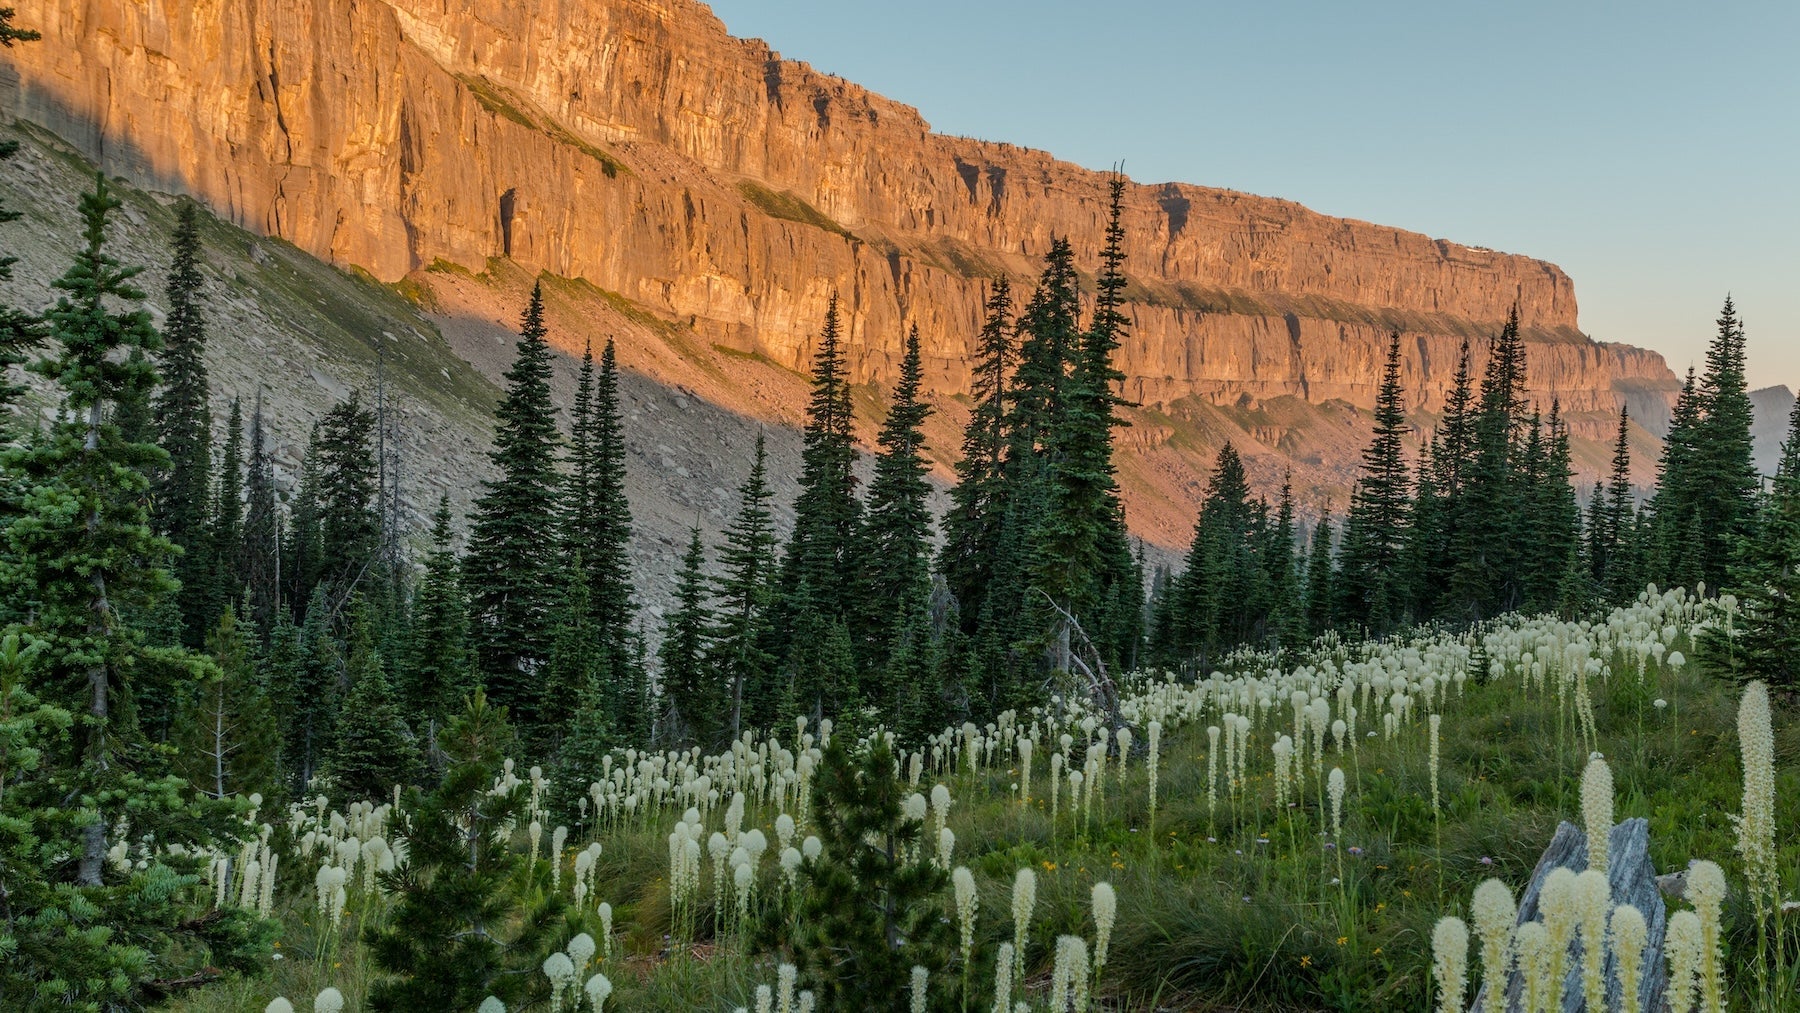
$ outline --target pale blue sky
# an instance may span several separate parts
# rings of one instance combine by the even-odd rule
[[[1722,298],[1730,290],[1748,324],[1752,386],[1800,385],[1800,2],[1641,3],[1297,2],[1242,0],[1230,4],[1114,0],[1110,3],[811,0],[719,0],[713,7],[734,35],[762,37],[778,51],[917,107],[937,131],[1029,145],[1096,169],[1120,160],[1138,181],[1181,180],[1298,200],[1313,209],[1552,260],[1574,277],[1584,332],[1662,351],[1677,372],[1700,361]]]

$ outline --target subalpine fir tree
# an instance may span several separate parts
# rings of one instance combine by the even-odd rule
[[[248,620],[266,637],[275,624],[281,601],[279,574],[281,546],[271,453],[268,446],[261,391],[259,389],[252,412],[249,439],[249,456],[245,482],[245,508],[242,535],[234,555],[236,580],[243,586],[249,607]]]
[[[422,575],[412,601],[411,650],[401,694],[408,714],[412,715],[423,734],[433,737],[474,685],[467,650],[467,627],[466,606],[459,579],[459,564],[451,545],[451,518],[447,497],[442,497],[433,518],[431,547],[425,558]]]
[[[1728,296],[1717,321],[1718,332],[1709,347],[1699,391],[1701,414],[1693,433],[1695,487],[1703,493],[1695,499],[1700,540],[1686,548],[1697,557],[1701,576],[1710,589],[1723,586],[1736,544],[1756,531],[1756,515],[1759,480],[1753,461],[1753,408],[1747,391],[1744,329]]]
[[[1701,658],[1708,668],[1739,680],[1762,679],[1777,688],[1792,691],[1800,688],[1800,405],[1798,401],[1790,415],[1788,432],[1772,484],[1763,504],[1755,536],[1740,542],[1730,585],[1743,608],[1730,633],[1716,625],[1703,635]]]
[[[714,620],[707,606],[707,578],[703,571],[704,552],[698,527],[691,529],[689,543],[682,559],[675,590],[675,607],[667,617],[659,655],[664,690],[669,699],[673,727],[681,730],[680,741],[710,743],[717,741],[722,717],[718,712],[716,687],[712,685],[710,668],[705,662],[709,651],[708,636]]]
[[[1345,531],[1342,580],[1346,619],[1382,636],[1405,619],[1406,590],[1398,581],[1409,528],[1410,476],[1402,445],[1409,428],[1406,420],[1405,391],[1400,378],[1400,337],[1397,331],[1391,335],[1374,414],[1374,432],[1363,454],[1362,470],[1354,490]]]
[[[589,611],[611,668],[621,668],[629,663],[628,641],[635,614],[632,571],[628,554],[632,523],[629,504],[625,491],[625,453],[614,342],[609,338],[603,350],[597,375],[590,348],[584,351],[574,410],[565,487],[565,538],[571,550],[581,552],[591,594]]]
[[[1702,494],[1697,440],[1703,405],[1694,369],[1690,367],[1672,413],[1672,418],[1659,463],[1657,488],[1647,508],[1653,518],[1646,548],[1645,566],[1651,579],[1665,586],[1691,586],[1704,576],[1689,536],[1697,534],[1700,523],[1698,501]]]
[[[1246,642],[1255,634],[1263,619],[1258,602],[1266,602],[1266,585],[1259,557],[1257,511],[1251,502],[1242,461],[1234,446],[1227,442],[1218,455],[1181,575],[1176,576],[1172,590],[1174,619],[1165,653],[1182,664],[1198,656]]]
[[[1595,586],[1603,592],[1609,601],[1623,601],[1618,597],[1627,590],[1620,585],[1623,574],[1621,546],[1627,533],[1633,507],[1631,483],[1630,419],[1628,406],[1622,405],[1609,475],[1603,498],[1600,487],[1596,485],[1593,510],[1589,521],[1590,569]]]
[[[1567,597],[1565,583],[1572,560],[1579,560],[1580,513],[1571,479],[1573,472],[1569,431],[1561,412],[1559,399],[1554,398],[1539,443],[1526,492],[1527,522],[1523,561],[1524,602],[1528,609],[1545,610],[1556,608],[1559,601]]]
[[[212,571],[208,576],[212,595],[207,607],[212,615],[221,616],[226,608],[238,605],[243,597],[244,586],[237,563],[244,536],[244,438],[241,404],[233,397],[226,421],[226,438],[221,448],[216,472],[217,480],[213,493],[209,536]]]
[[[996,280],[987,300],[985,320],[979,337],[972,393],[974,404],[962,444],[962,456],[955,466],[957,481],[951,492],[951,505],[944,519],[944,541],[937,566],[958,606],[963,630],[971,633],[986,598],[1006,512],[1007,478],[1005,464],[1010,377],[1015,356],[1011,315],[1012,309],[1010,287],[1005,277]]]
[[[840,321],[835,297],[830,302],[815,359],[793,532],[784,556],[781,587],[783,594],[781,630],[790,665],[801,655],[813,653],[822,641],[802,643],[803,639],[822,633],[845,613],[855,593],[854,578],[861,508],[855,494],[855,450],[852,433],[852,406],[841,344]],[[804,705],[802,713],[810,713],[817,700]]]
[[[405,719],[378,652],[364,606],[359,602],[352,626],[345,672],[350,686],[338,723],[329,765],[330,776],[344,797],[354,800],[390,799],[394,786],[415,783],[422,768],[417,742]]]
[[[385,924],[369,924],[364,934],[372,964],[384,975],[370,985],[369,1009],[398,1012],[473,1009],[492,994],[515,1009],[542,998],[547,981],[537,969],[562,924],[563,896],[549,887],[547,866],[533,864],[511,845],[511,829],[529,819],[527,786],[517,783],[509,790],[493,790],[514,738],[504,709],[490,704],[478,688],[452,723],[439,733],[438,747],[451,761],[442,781],[428,794],[414,794],[407,807],[410,818],[395,827],[396,840],[406,848],[408,861],[382,876],[393,905]]]
[[[199,648],[211,631],[215,563],[211,527],[213,509],[212,456],[212,421],[208,404],[209,385],[204,356],[206,336],[195,202],[182,201],[171,243],[173,258],[166,289],[169,310],[163,330],[163,344],[157,358],[163,384],[152,405],[155,440],[169,456],[168,466],[156,470],[153,486],[155,528],[181,550],[171,569],[181,586],[176,596],[183,619],[182,642],[190,648]]]
[[[1115,175],[1110,184],[1110,208],[1092,325],[1077,335],[1068,351],[1071,366],[1061,388],[1060,409],[1048,429],[1045,510],[1033,537],[1033,586],[1090,627],[1089,635],[1100,639],[1108,661],[1117,662],[1119,626],[1129,630],[1141,624],[1141,602],[1133,594],[1128,615],[1111,617],[1105,608],[1117,587],[1136,580],[1112,460],[1112,430],[1126,424],[1116,413],[1126,402],[1114,393],[1114,385],[1125,378],[1111,363],[1111,356],[1128,333],[1129,321],[1121,311],[1125,286],[1122,215],[1124,181]]]
[[[282,732],[282,770],[294,788],[302,788],[319,770],[333,742],[340,704],[344,691],[344,653],[332,633],[332,611],[325,586],[317,587],[303,612],[304,622],[296,626],[283,611],[272,630],[266,666],[270,696]]]
[[[776,543],[770,507],[771,494],[766,477],[766,451],[763,433],[758,433],[751,471],[738,491],[740,509],[726,532],[713,591],[717,623],[711,634],[707,666],[717,673],[726,694],[720,729],[735,740],[745,727],[768,727],[777,719],[780,696],[775,673],[776,657],[769,651],[774,584],[777,572]]]
[[[956,924],[941,914],[950,874],[930,860],[931,844],[920,845],[926,823],[907,819],[901,807],[909,790],[890,748],[881,737],[852,751],[848,735],[833,734],[816,779],[814,811],[823,848],[820,857],[803,863],[799,875],[809,888],[798,892],[799,904],[791,919],[773,913],[762,934],[771,944],[788,946],[803,985],[813,991],[822,1009],[908,1010],[909,977],[914,966],[926,967],[931,984],[927,1008],[935,1012],[961,1009],[961,981],[982,979],[961,973]]]
[[[263,687],[244,627],[238,623],[233,607],[227,606],[207,643],[215,667],[189,688],[179,707],[171,740],[177,751],[175,769],[196,790],[214,799],[271,792],[278,783],[279,734],[272,705]]]
[[[496,413],[498,422],[490,458],[499,476],[483,483],[483,492],[475,505],[469,547],[464,562],[464,584],[470,603],[470,640],[480,674],[497,705],[507,707],[517,720],[534,727],[540,716],[535,670],[548,659],[551,638],[550,621],[555,602],[556,542],[547,535],[555,530],[558,438],[550,389],[551,363],[543,316],[542,285],[536,286],[523,316],[515,361],[506,375],[508,390]]]
[[[312,469],[320,561],[318,580],[328,585],[334,611],[339,610],[354,596],[375,562],[381,538],[381,519],[376,511],[377,466],[373,453],[375,414],[364,406],[357,391],[344,400],[336,403],[320,420],[316,436],[308,451],[308,463]]]
[[[23,590],[31,610],[0,645],[0,729],[9,755],[30,760],[6,779],[7,819],[0,820],[0,864],[6,871],[5,961],[0,961],[0,1006],[134,1007],[141,1005],[151,978],[189,973],[208,963],[248,969],[258,934],[254,920],[236,915],[197,925],[182,911],[200,864],[197,850],[231,841],[232,807],[192,798],[138,731],[131,673],[148,654],[123,616],[143,614],[174,585],[166,567],[172,547],[149,528],[147,470],[165,466],[168,458],[151,442],[125,440],[113,417],[122,400],[147,397],[157,381],[151,355],[160,344],[133,276],[107,249],[108,217],[122,205],[101,175],[80,203],[84,242],[66,274],[52,284],[60,295],[47,316],[52,350],[31,368],[61,388],[61,411],[36,440],[0,453],[10,516],[0,535],[0,587]],[[159,662],[200,673],[207,663],[178,649],[157,652]],[[125,861],[108,861],[116,845]]]
[[[862,538],[865,561],[861,568],[861,627],[865,637],[864,656],[871,669],[885,666],[894,643],[918,609],[923,608],[930,591],[930,545],[932,526],[922,426],[932,407],[921,401],[922,367],[917,326],[909,331],[893,403],[877,441],[880,448],[868,494]]]
[[[1333,532],[1329,516],[1320,519],[1313,533],[1306,570],[1306,582],[1303,607],[1308,631],[1314,636],[1322,635],[1336,627],[1338,594],[1333,552]]]
[[[538,707],[543,719],[530,730],[530,746],[555,749],[574,715],[570,702],[580,699],[590,685],[610,682],[610,656],[597,637],[592,615],[591,592],[582,556],[578,549],[567,560],[556,580],[562,592],[551,617],[552,634],[549,656],[541,672]],[[600,708],[610,721],[614,716],[615,704],[607,703]]]
[[[1478,621],[1519,606],[1524,595],[1520,580],[1525,484],[1520,477],[1521,436],[1525,421],[1525,352],[1516,306],[1492,345],[1482,381],[1478,409],[1472,425],[1473,455],[1457,496],[1451,538],[1452,569],[1449,584],[1448,618],[1458,621]]]
[[[1305,634],[1304,604],[1300,585],[1296,552],[1296,522],[1290,471],[1284,478],[1274,522],[1268,528],[1262,554],[1266,582],[1269,589],[1269,603],[1266,639],[1275,645],[1291,649],[1302,648],[1309,638]]]

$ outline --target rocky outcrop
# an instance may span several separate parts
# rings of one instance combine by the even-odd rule
[[[852,367],[860,381],[889,380],[906,326],[919,325],[938,390],[963,390],[985,282],[997,273],[1027,279],[1053,235],[1072,236],[1083,269],[1096,265],[1106,177],[1025,148],[933,134],[915,110],[728,34],[705,6],[685,0],[572,0],[549,4],[422,0],[17,0],[18,23],[42,30],[46,41],[1,52],[0,99],[11,112],[51,127],[111,171],[160,190],[195,193],[235,222],[391,282],[442,261],[478,268],[494,257],[588,282],[709,342],[803,369],[828,297],[839,294],[847,311]],[[1583,338],[1571,279],[1552,264],[1316,213],[1290,202],[1175,183],[1128,186],[1125,211],[1134,332],[1119,356],[1128,396],[1149,405],[1274,399],[1371,404],[1387,332],[1400,328],[1415,408],[1438,405],[1463,339],[1481,343],[1516,302],[1530,339],[1531,387],[1573,412],[1612,413],[1622,401],[1654,431],[1665,422],[1676,380],[1656,353]]]

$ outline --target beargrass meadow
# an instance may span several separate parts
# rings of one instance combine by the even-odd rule
[[[85,229],[50,306],[0,308],[0,1008],[11,1010],[587,1011],[1618,1010],[1639,1013],[1800,1008],[1800,408],[1772,478],[1752,467],[1744,330],[1727,300],[1702,372],[1690,372],[1648,496],[1634,489],[1624,415],[1609,482],[1577,490],[1561,407],[1530,402],[1517,320],[1465,349],[1447,409],[1422,443],[1410,431],[1395,334],[1355,494],[1344,514],[1303,524],[1290,497],[1254,497],[1234,448],[1221,450],[1183,563],[1153,566],[1128,536],[1112,465],[1125,261],[1116,182],[1102,263],[1086,289],[1066,239],[1053,244],[1029,292],[995,279],[978,343],[973,405],[947,510],[930,508],[916,331],[865,482],[860,480],[835,306],[821,324],[793,529],[778,532],[763,446],[749,447],[736,517],[724,532],[693,532],[663,629],[647,630],[634,596],[622,421],[611,345],[585,357],[570,432],[559,431],[540,299],[526,305],[492,443],[493,474],[467,518],[440,506],[428,538],[403,530],[380,391],[347,397],[315,424],[295,495],[278,498],[259,401],[212,418],[195,207],[185,203],[164,264],[121,264],[110,251],[122,223],[103,175],[80,205]],[[156,328],[141,301],[154,283],[171,310]],[[22,411],[29,372],[54,410]],[[1568,842],[1555,868],[1533,875],[1552,840]],[[31,43],[1,11],[2,42]]]

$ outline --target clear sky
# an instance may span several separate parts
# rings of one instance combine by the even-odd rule
[[[1144,183],[1177,180],[1293,199],[1317,210],[1551,260],[1575,279],[1582,329],[1597,339],[1644,345],[1664,353],[1678,373],[1701,358],[1724,294],[1732,293],[1747,324],[1752,386],[1800,385],[1800,0],[1760,2],[1335,2],[1128,0],[1084,4],[1057,0],[719,0],[712,7],[735,35],[761,37],[778,51],[917,107],[937,131],[1028,145],[1096,169],[1123,159],[1129,176]]]

